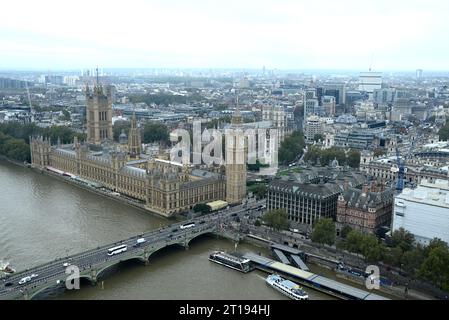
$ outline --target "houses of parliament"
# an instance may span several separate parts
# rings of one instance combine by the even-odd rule
[[[30,138],[31,160],[33,167],[41,169],[59,170],[74,177],[88,180],[126,196],[139,200],[147,210],[167,217],[192,209],[195,204],[219,200],[226,200],[231,204],[240,203],[246,195],[246,164],[238,165],[233,164],[222,167],[205,169],[197,166],[170,161],[168,157],[152,158],[142,153],[141,134],[134,114],[128,136],[124,132],[120,135],[118,143],[113,141],[112,120],[112,98],[110,88],[97,84],[91,89],[86,85],[86,118],[87,140],[82,142],[75,138],[72,144],[60,144],[52,145],[49,139],[41,136]],[[239,157],[238,153],[246,151],[235,143],[225,151],[232,157]],[[240,126],[241,120],[238,113],[233,119],[233,126]]]

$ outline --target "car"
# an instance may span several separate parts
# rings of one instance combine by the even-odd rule
[[[35,273],[30,276],[31,279],[34,278],[38,277],[38,274]]]
[[[206,222],[203,220],[198,223],[200,224],[204,224]]]
[[[23,278],[17,283],[20,285],[24,284],[32,280],[33,279],[29,276]]]
[[[7,287],[9,287],[13,285],[13,283],[11,282],[6,282],[4,286]]]
[[[63,263],[63,267],[67,267],[71,265],[72,264],[68,262],[64,262],[66,263]]]
[[[173,233],[178,231],[178,229],[176,228],[172,230]]]
[[[231,214],[232,217],[235,217],[239,214],[236,213]]]

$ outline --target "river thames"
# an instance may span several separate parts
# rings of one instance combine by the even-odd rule
[[[21,270],[61,257],[91,249],[101,245],[114,242],[174,222],[167,219],[153,215],[76,187],[27,168],[17,166],[0,160],[0,260],[9,261],[14,269]],[[214,250],[233,251],[235,246],[231,241],[205,236],[193,241],[188,250],[176,247],[169,247],[151,257],[149,266],[133,261],[125,262],[111,269],[95,286],[82,282],[81,290],[55,292],[37,297],[50,299],[174,299],[288,299],[265,284],[266,274],[259,271],[243,274],[208,261],[209,253]],[[238,251],[246,251],[261,252],[266,255],[270,254],[266,249],[249,244],[238,244]],[[327,295],[305,288],[311,299],[331,299]]]

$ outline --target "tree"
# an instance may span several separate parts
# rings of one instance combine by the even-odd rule
[[[70,121],[71,119],[71,117],[70,113],[66,110],[62,110],[63,115],[59,117],[60,120],[65,121]]]
[[[362,252],[361,245],[363,240],[363,236],[360,232],[356,230],[351,230],[348,234],[346,238],[346,242],[345,247],[348,251],[356,253],[360,253]]]
[[[253,192],[256,197],[256,199],[260,199],[265,198],[267,190],[267,186],[263,184],[256,185]]]
[[[168,143],[169,141],[169,131],[166,125],[159,123],[146,123],[143,129],[143,143],[147,143],[158,142]]]
[[[333,245],[335,242],[335,224],[331,218],[324,218],[318,220],[315,225],[312,232],[311,239],[314,242],[321,244]]]
[[[314,141],[317,142],[322,141],[324,140],[324,136],[321,134],[315,134],[313,138]]]
[[[278,153],[280,162],[285,164],[289,163],[293,161],[298,157],[302,155],[303,149],[305,145],[303,133],[299,131],[295,131],[288,137],[282,142]]]
[[[119,141],[119,137],[122,132],[122,129],[128,136],[130,128],[131,125],[129,121],[119,120],[115,122],[113,126],[113,134],[114,140],[118,142]]]
[[[396,247],[398,247],[404,252],[411,250],[413,248],[413,244],[415,240],[414,235],[412,234],[408,231],[403,228],[399,228],[401,229],[396,230],[393,232],[390,240],[391,246]]]
[[[340,236],[345,239],[347,236],[352,230],[351,226],[345,225],[340,232]]]
[[[388,248],[385,252],[383,259],[384,262],[392,266],[396,266],[400,268],[401,264],[403,253],[402,249],[401,249],[398,247],[394,247],[392,248]]]
[[[382,248],[378,240],[375,236],[370,234],[365,234],[367,235],[362,235],[361,240],[360,248],[361,254],[366,258],[364,259],[368,262],[375,262],[379,261],[382,256]]]
[[[254,224],[256,227],[262,226],[261,225],[261,223],[259,219],[257,219]]]
[[[194,212],[196,213],[200,212],[202,214],[206,214],[210,212],[211,210],[210,206],[204,203],[197,203],[193,208]]]
[[[271,210],[265,213],[262,219],[267,225],[271,227],[275,230],[280,230],[287,229],[288,227],[288,218],[285,209],[274,209],[276,210]]]
[[[419,244],[411,250],[409,251],[404,252],[401,259],[401,265],[404,270],[405,271],[409,274],[415,276],[416,276],[419,270],[425,259],[425,251],[423,247]]]
[[[428,256],[424,261],[419,271],[420,276],[429,281],[430,281],[444,290],[449,290],[449,252],[447,247],[438,246],[433,248],[432,248]]]
[[[441,141],[445,141],[449,140],[449,122],[448,122],[439,130],[438,135],[439,133],[439,138]]]
[[[347,157],[347,164],[352,168],[358,168],[360,164],[360,161],[361,155],[359,151],[354,149],[352,149],[348,152]]]

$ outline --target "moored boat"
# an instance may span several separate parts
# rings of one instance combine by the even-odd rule
[[[266,282],[272,287],[283,294],[294,300],[306,300],[309,298],[307,293],[301,287],[295,283],[289,280],[284,279],[278,275],[273,274],[266,277]]]
[[[220,251],[215,251],[209,255],[209,260],[214,262],[244,273],[246,273],[252,270],[250,261],[251,260],[242,258]]]

